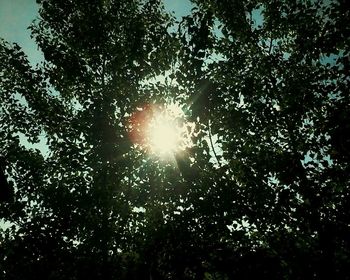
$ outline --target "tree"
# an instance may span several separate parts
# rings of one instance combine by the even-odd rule
[[[167,32],[168,17],[163,11],[160,1],[40,1],[40,20],[31,27],[33,35],[46,60],[36,68],[32,68],[18,46],[12,47],[3,42],[1,51],[2,79],[2,152],[11,164],[6,167],[16,187],[16,199],[14,203],[1,205],[8,214],[5,218],[14,225],[5,231],[4,250],[5,265],[2,269],[5,277],[9,279],[27,278],[36,279],[38,274],[51,279],[73,279],[80,278],[108,279],[124,272],[123,256],[117,253],[121,248],[126,256],[136,229],[130,227],[130,223],[137,222],[138,218],[131,210],[138,197],[132,198],[133,194],[125,178],[131,179],[133,163],[130,158],[136,157],[130,149],[125,121],[139,103],[153,97],[147,95],[146,89],[139,83],[147,77],[158,74],[169,66],[171,58],[172,39]],[[30,142],[35,143],[39,134],[45,135],[50,154],[45,159],[39,152],[20,145],[18,138],[19,133],[28,137]]]
[[[212,185],[216,188],[211,193],[220,201],[216,210],[214,200],[210,204],[212,221],[206,220],[202,228],[213,223],[232,224],[234,230],[228,232],[221,229],[213,239],[225,248],[229,247],[230,259],[223,253],[210,253],[216,257],[207,263],[223,263],[222,259],[227,259],[226,268],[214,269],[212,273],[224,273],[229,279],[240,278],[245,279],[254,274],[268,278],[304,279],[309,278],[346,278],[349,246],[346,240],[348,217],[344,207],[348,202],[348,191],[347,144],[346,127],[341,120],[348,115],[348,93],[349,75],[347,67],[349,29],[343,23],[350,10],[343,2],[301,1],[294,3],[283,1],[268,3],[257,1],[195,1],[198,6],[193,15],[184,20],[183,51],[184,61],[179,72],[183,85],[191,79],[193,87],[202,93],[207,92],[200,87],[203,80],[210,80],[212,85],[205,102],[193,105],[206,110],[202,120],[209,123],[208,128],[216,136],[224,154],[216,159],[221,163],[216,173],[224,170]],[[334,143],[340,140],[342,148]],[[335,115],[342,116],[337,120],[333,119]]]
[[[31,27],[32,33],[46,60],[35,68],[30,65],[20,47],[2,41],[0,50],[1,130],[2,181],[14,186],[14,198],[1,201],[1,217],[10,225],[2,230],[0,271],[3,279],[37,279],[38,275],[50,279],[247,279],[258,276],[275,279],[347,279],[349,263],[349,154],[349,48],[348,7],[345,2],[313,1],[280,2],[195,0],[192,14],[182,19],[176,32],[169,31],[173,21],[164,11],[160,1],[127,0],[71,1],[40,0],[40,18]],[[188,109],[187,118],[196,125],[192,146],[174,156],[175,161],[164,161],[138,148],[130,137],[133,127],[130,121],[137,111],[145,112],[144,104],[163,104],[169,100],[176,101]],[[40,151],[21,144],[20,136],[35,144],[40,134],[46,139],[49,152],[45,157]]]

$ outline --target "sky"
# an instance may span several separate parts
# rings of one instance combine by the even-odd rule
[[[37,56],[40,56],[34,41],[30,37],[30,32],[27,28],[31,23],[36,16],[38,11],[38,8],[34,0],[0,0],[0,37],[10,42],[14,42],[21,46],[27,55],[30,61],[37,60]]]
[[[38,12],[38,6],[35,0],[0,0],[0,37],[11,43],[16,43],[21,46],[23,50],[27,55],[30,62],[35,63],[41,60],[41,55],[36,46],[35,42],[30,37],[30,32],[27,28],[36,17]],[[176,17],[180,18],[185,15],[189,14],[192,7],[189,0],[166,0],[164,2],[166,10],[174,12]]]

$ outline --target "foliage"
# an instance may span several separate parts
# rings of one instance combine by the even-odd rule
[[[158,0],[130,0],[70,1],[39,0],[41,17],[29,28],[46,60],[33,68],[19,46],[0,41],[0,94],[1,188],[2,194],[0,208],[1,217],[8,225],[1,230],[0,273],[2,279],[172,279],[248,279],[256,277],[271,279],[348,279],[350,259],[349,232],[350,203],[349,180],[350,133],[349,118],[349,8],[345,1],[240,1],[216,0],[194,1],[194,10],[177,24],[177,32],[171,32],[174,23]],[[130,117],[145,104],[162,103],[170,100],[180,102],[197,128],[193,147],[175,156],[176,164],[139,151],[130,140]],[[49,149],[47,155],[21,142],[24,137],[31,145],[38,142],[43,136]]]

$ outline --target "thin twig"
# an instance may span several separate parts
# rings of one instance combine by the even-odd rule
[[[210,118],[208,121],[208,127],[209,137],[211,148],[218,164],[220,168],[222,167],[217,155],[215,151],[212,139],[211,129]]]
[[[273,43],[273,39],[271,37],[270,42],[270,44],[268,53],[271,54],[272,47]]]

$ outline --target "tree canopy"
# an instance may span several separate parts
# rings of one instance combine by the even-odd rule
[[[193,0],[192,12],[178,21],[165,10],[161,0],[37,0],[40,7],[38,17],[29,28],[45,59],[33,67],[19,45],[0,40],[0,219],[0,279],[255,279],[350,279],[350,188],[350,104],[349,100],[350,8],[345,0],[333,1],[319,0],[291,1]],[[163,158],[144,147],[142,128],[154,111],[175,103],[184,113],[173,122],[182,126],[191,139],[189,144]],[[32,146],[45,139],[46,152]]]

